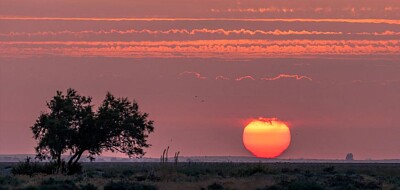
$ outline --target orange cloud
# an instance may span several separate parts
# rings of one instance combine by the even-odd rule
[[[129,42],[99,41],[95,42],[79,41],[72,41],[24,42],[0,42],[1,57],[10,56],[46,56],[50,55],[80,57],[91,57],[95,56],[106,57],[123,57],[132,58],[155,57],[171,58],[176,57],[222,58],[226,59],[239,58],[263,58],[286,57],[312,57],[347,56],[383,56],[381,57],[393,56],[398,57],[400,54],[400,41],[396,40],[250,40],[244,39],[242,40],[206,40],[184,41],[151,41]]]
[[[234,79],[237,81],[248,80],[252,80],[252,81],[256,80],[254,77],[250,76],[245,76],[241,77]]]
[[[279,74],[278,76],[271,78],[262,78],[259,80],[268,81],[274,81],[282,79],[294,79],[298,81],[303,80],[307,80],[312,81],[312,78],[306,76],[294,74]],[[189,75],[193,76],[198,79],[204,80],[208,78],[202,76],[201,74],[197,72],[186,71],[179,74],[180,78],[181,77],[184,75]],[[235,81],[249,80],[254,81],[256,80],[256,78],[250,75],[246,75],[248,76],[244,76],[236,78]],[[230,80],[230,78],[222,75],[219,75],[215,77],[215,80]]]
[[[211,29],[203,28],[201,29],[195,29],[191,30],[183,29],[157,30],[151,30],[147,29],[141,30],[137,30],[133,29],[129,30],[118,30],[114,29],[106,31],[105,30],[95,31],[91,30],[83,31],[61,31],[55,32],[51,31],[41,32],[35,32],[31,33],[25,32],[20,32],[0,33],[0,36],[14,37],[17,36],[30,36],[28,37],[37,36],[46,36],[69,35],[73,35],[78,36],[91,34],[96,35],[119,34],[119,35],[132,34],[147,34],[151,35],[166,34],[164,35],[173,34],[183,34],[187,35],[206,34],[215,34],[226,35],[226,36],[234,34],[237,35],[278,35],[276,36],[285,35],[340,35],[344,33],[340,32],[332,32],[314,31],[300,30],[302,31],[287,30],[285,31],[277,29],[272,31],[258,30],[253,30],[241,29],[235,30],[215,29]]]
[[[361,35],[367,35],[382,36],[387,36],[400,35],[400,32],[388,31],[389,30],[382,32],[359,32],[354,34]]]
[[[378,8],[374,7],[355,7],[357,6],[341,8],[327,7],[311,7],[307,8],[301,7],[282,7],[270,6],[272,7],[268,7],[246,8],[238,8],[216,9],[210,9],[210,12],[221,13],[227,12],[230,13],[284,13],[307,12],[322,13],[320,12],[330,13],[334,11],[337,12],[348,12],[352,13],[359,12],[367,12],[376,11],[387,12],[396,11],[400,10],[400,7],[392,7],[388,6],[383,8],[382,7]]]
[[[312,81],[312,79],[310,77],[298,75],[282,74],[281,74],[277,76],[272,78],[261,78],[260,80],[272,81],[277,80],[288,78],[294,79],[297,80],[303,80],[303,79],[307,80]]]
[[[234,12],[247,13],[291,13],[297,11],[299,11],[299,9],[293,8],[287,8],[269,7],[261,7],[259,8],[237,8],[219,9],[210,9],[211,12],[219,13],[223,12],[236,13]]]
[[[250,18],[88,18],[80,17],[82,18],[63,17],[65,18],[57,17],[0,17],[0,20],[44,20],[51,21],[49,20],[66,21],[239,21],[262,22],[314,22],[319,23],[323,22],[332,23],[353,23],[376,24],[387,24],[400,25],[400,20],[392,19],[329,19],[307,18],[263,18],[256,19]]]

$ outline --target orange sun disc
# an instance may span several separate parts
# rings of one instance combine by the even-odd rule
[[[250,122],[245,128],[243,134],[243,143],[247,150],[257,157],[264,158],[274,158],[279,156],[289,147],[291,140],[291,136],[289,127],[283,122],[277,119],[273,118],[260,118]]]

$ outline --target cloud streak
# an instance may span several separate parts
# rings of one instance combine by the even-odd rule
[[[377,7],[358,6],[346,7],[342,7],[338,8],[334,7],[311,6],[307,8],[303,7],[283,7],[272,6],[268,7],[264,7],[242,8],[238,8],[216,9],[210,9],[210,12],[221,13],[287,13],[287,14],[300,12],[301,13],[307,12],[310,13],[330,13],[334,12],[338,13],[359,14],[365,14],[373,12],[377,12],[386,13],[395,12],[400,10],[400,7],[394,6],[388,6],[376,8]]]
[[[203,28],[201,29],[195,29],[191,30],[183,29],[157,30],[151,30],[147,29],[139,30],[134,29],[128,30],[118,30],[114,29],[110,30],[103,30],[95,31],[91,30],[81,31],[67,31],[69,30],[55,32],[51,31],[41,32],[30,32],[32,33],[24,32],[18,32],[0,33],[0,36],[12,37],[21,36],[26,36],[30,37],[35,36],[47,36],[70,35],[78,36],[85,35],[102,35],[117,34],[121,35],[132,34],[144,34],[155,35],[162,34],[166,35],[173,34],[183,34],[188,35],[205,34],[209,34],[232,35],[295,35],[340,35],[344,33],[340,32],[314,31],[300,30],[302,31],[290,30],[279,30],[279,29],[267,31],[268,30],[250,30],[246,29],[228,30],[220,28],[221,29],[211,29]],[[396,34],[400,34],[400,33],[394,33],[393,31],[389,31],[386,33],[392,35]]]
[[[400,20],[394,19],[332,19],[326,18],[322,19],[314,18],[105,18],[83,17],[0,17],[0,20],[15,20],[13,21],[21,20],[30,21],[34,20],[51,21],[231,21],[254,22],[299,22],[322,23],[352,23],[375,24],[385,24],[400,25]]]
[[[296,75],[285,74],[281,74],[275,77],[269,78],[261,78],[261,80],[270,81],[272,81],[284,79],[288,79],[303,80],[303,79],[306,80],[312,81],[312,78],[306,76]]]
[[[249,76],[243,76],[235,79],[235,81],[242,81],[246,80],[255,81],[256,80],[253,76],[247,75]]]
[[[400,57],[400,40],[248,40],[244,39],[242,40],[206,40],[184,41],[153,41],[131,42],[98,41],[94,42],[90,41],[60,41],[38,42],[18,41],[20,42],[0,42],[0,51],[4,52],[0,57],[5,57],[54,56],[89,57],[121,57],[132,58],[155,57],[171,58],[176,57],[219,58],[229,59],[234,58],[251,58],[304,57],[351,56],[373,56],[377,57],[381,56],[385,57],[389,56]]]
[[[182,78],[186,76],[191,76],[201,80],[204,80],[208,78],[203,76],[199,73],[198,72],[186,71],[185,71],[179,74],[179,78]]]
[[[231,80],[236,81],[254,81],[258,80],[265,81],[275,81],[285,79],[290,79],[298,81],[305,80],[312,81],[314,80],[310,77],[304,75],[292,74],[287,74],[281,73],[283,74],[278,74],[277,76],[269,78],[267,77],[257,79],[257,78],[251,75],[241,76],[233,79]],[[209,79],[208,78],[203,76],[198,72],[189,71],[185,71],[179,74],[179,79],[183,78],[185,76],[193,76],[198,79],[203,80]],[[228,77],[227,77],[223,75],[219,75],[217,76],[213,79],[219,81],[217,80],[228,81],[232,79]]]

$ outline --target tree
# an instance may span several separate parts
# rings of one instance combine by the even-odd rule
[[[58,91],[51,101],[46,104],[50,111],[50,112],[41,114],[36,122],[31,128],[35,139],[39,140],[38,145],[35,149],[37,153],[37,157],[42,160],[50,158],[57,161],[58,169],[61,169],[62,161],[62,154],[66,153],[69,148],[71,148],[72,138],[77,130],[82,126],[83,118],[90,116],[92,113],[91,98],[78,95],[76,91],[72,89],[68,89],[66,96],[62,92]]]
[[[348,153],[346,156],[346,160],[349,161],[353,161],[354,160],[353,155],[352,153]]]
[[[105,99],[99,107],[97,112],[93,112],[92,98],[79,95],[75,89],[68,89],[66,95],[59,91],[47,105],[49,113],[41,113],[35,124],[31,128],[35,139],[38,141],[38,145],[35,149],[37,153],[37,157],[42,160],[47,159],[55,160],[58,166],[59,171],[64,170],[63,166],[62,155],[66,153],[71,154],[67,163],[67,169],[70,169],[77,165],[82,155],[87,152],[89,158],[93,159],[93,156],[99,155],[104,151],[119,152],[124,153],[130,157],[142,157],[145,153],[143,149],[150,146],[147,142],[147,138],[150,133],[154,131],[153,121],[148,120],[148,113],[140,113],[138,104],[135,101],[131,102],[126,98],[116,98],[108,92]]]

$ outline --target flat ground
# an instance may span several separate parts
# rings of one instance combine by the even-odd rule
[[[158,189],[162,190],[175,189],[237,189],[262,190],[285,189],[295,190],[332,189],[400,189],[400,164],[366,164],[346,163],[338,164],[320,163],[316,164],[310,163],[178,163],[176,166],[173,162],[168,164],[154,163],[83,163],[84,173],[70,176],[36,174],[32,176],[16,175],[11,175],[11,167],[16,163],[0,163],[0,190],[5,189],[106,189]]]

